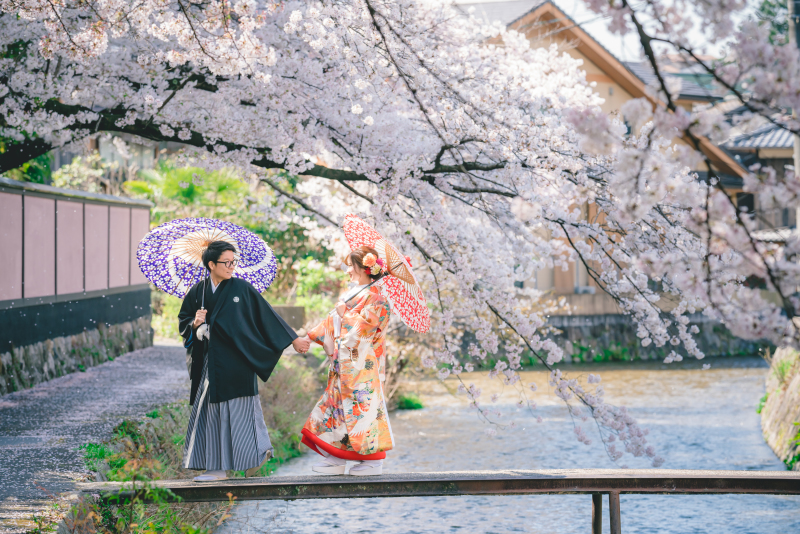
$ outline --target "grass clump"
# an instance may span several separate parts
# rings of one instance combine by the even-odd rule
[[[785,386],[792,374],[792,370],[796,362],[796,358],[785,358],[775,362],[773,369],[774,377],[778,380],[780,386]]]
[[[234,503],[232,496],[226,503],[180,503],[176,496],[153,485],[153,481],[163,479],[187,479],[196,476],[197,471],[182,468],[183,448],[191,407],[184,402],[162,406],[146,414],[142,421],[124,420],[114,427],[110,439],[101,443],[86,443],[80,447],[86,466],[96,479],[121,482],[127,487],[142,491],[134,495],[147,494],[148,504],[136,496],[111,503],[88,497],[74,504],[62,503],[56,513],[33,518],[37,533],[55,532],[58,521],[62,520],[70,533],[149,534],[164,533],[209,534],[227,518]],[[300,430],[323,389],[321,378],[300,359],[285,359],[279,363],[267,384],[260,383],[259,391],[262,408],[274,450],[274,456],[256,476],[268,476],[282,463],[303,453],[300,441]],[[244,472],[233,472],[229,476],[244,476]]]
[[[769,394],[767,391],[761,398],[756,408],[756,413],[761,414],[764,408],[769,396]]]
[[[124,420],[114,427],[111,439],[102,443],[87,443],[80,447],[87,467],[97,479],[122,482],[126,485],[143,491],[132,497],[121,498],[115,502],[106,502],[89,498],[83,499],[71,508],[64,519],[65,524],[70,532],[77,533],[103,532],[117,534],[189,533],[196,534],[209,533],[226,517],[233,503],[181,503],[173,493],[152,485],[152,481],[162,479],[184,479],[193,477],[197,473],[181,468],[183,433],[188,422],[190,407],[183,403],[164,406],[149,413],[143,421]],[[142,501],[141,494],[147,494],[148,503]]]
[[[795,466],[800,465],[800,428],[798,430],[795,434],[791,439],[789,444],[795,447],[795,454],[788,458],[784,462],[788,470],[794,470]],[[794,422],[793,425],[799,428],[800,426],[800,422]]]
[[[256,476],[267,476],[273,473],[276,468],[288,460],[303,454],[305,448],[301,444],[301,430],[308,416],[321,395],[324,388],[323,378],[306,365],[304,360],[284,358],[278,364],[267,383],[259,382],[259,394],[262,408],[274,450],[274,457],[262,467]]]
[[[416,394],[411,393],[409,394],[399,394],[397,401],[397,409],[406,410],[414,410],[423,409],[424,406],[421,400]]]

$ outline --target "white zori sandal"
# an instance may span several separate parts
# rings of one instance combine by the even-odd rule
[[[214,471],[207,471],[202,474],[198,476],[193,478],[193,482],[209,482],[225,480],[227,479],[226,471],[222,470],[216,470]]]
[[[332,475],[342,475],[345,473],[346,461],[326,453],[322,460],[322,461],[312,466],[312,471],[323,474]]]
[[[383,460],[365,460],[350,468],[349,474],[355,476],[365,476],[382,475],[382,466]]]

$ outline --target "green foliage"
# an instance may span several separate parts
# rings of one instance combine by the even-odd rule
[[[789,26],[788,25],[788,8],[785,0],[762,0],[756,13],[757,18],[765,24],[769,24],[770,28],[770,42],[773,44],[779,44],[784,42],[788,37]]]
[[[113,454],[106,444],[87,443],[80,446],[79,450],[83,451],[84,462],[89,470],[96,472],[100,470],[100,463],[113,455]]]
[[[314,323],[320,320],[333,309],[337,297],[345,289],[346,276],[342,271],[334,269],[312,257],[297,260],[294,267],[297,274],[295,291],[296,295],[295,305],[306,307],[307,321]]]
[[[103,160],[98,153],[94,152],[84,156],[77,156],[68,164],[63,166],[53,174],[53,186],[81,190],[97,193],[108,192],[107,186],[104,182],[109,171],[116,169],[118,165],[114,163],[110,164]]]
[[[139,429],[139,425],[137,422],[129,420],[124,420],[115,427],[114,426],[113,432],[117,437],[122,438],[129,437],[135,444],[140,438]]]
[[[329,293],[341,291],[344,287],[346,276],[342,271],[334,269],[318,261],[314,258],[309,257],[298,261],[294,267],[298,274],[297,288],[296,293],[300,297],[318,293]]]
[[[324,351],[323,347],[315,344],[312,344],[309,352],[321,362],[328,357],[327,356]]]
[[[179,339],[179,334],[178,315],[182,302],[179,298],[154,289],[151,293],[151,303],[152,317],[151,324],[156,336],[160,338]]]
[[[761,398],[756,408],[756,413],[761,414],[769,396],[769,393],[765,393]]]
[[[154,419],[158,418],[161,416],[159,411],[157,409],[145,414],[145,416]]]
[[[44,184],[50,183],[52,175],[51,167],[53,156],[49,153],[37,157],[27,162],[15,169],[5,172],[3,176],[14,180]],[[6,141],[0,140],[0,155],[5,152]]]
[[[413,394],[403,394],[399,395],[397,402],[397,408],[403,410],[416,410],[424,408],[424,406],[421,400],[417,395],[412,393]]]
[[[572,362],[576,363],[583,362],[597,362],[631,361],[633,359],[629,348],[619,343],[614,343],[606,347],[596,349],[576,343],[573,343],[573,353],[571,354]]]
[[[219,218],[246,225],[253,220],[249,207],[257,199],[251,195],[253,188],[233,170],[224,170],[211,172],[195,167],[177,167],[172,160],[165,159],[159,161],[156,169],[139,171],[139,180],[129,180],[124,183],[123,188],[126,194],[139,198],[145,198],[155,204],[155,208],[151,211],[152,222],[157,225],[176,218],[189,217],[202,217]]]
[[[77,364],[77,368],[80,372],[84,372],[86,371],[86,367],[85,366],[81,364]]]

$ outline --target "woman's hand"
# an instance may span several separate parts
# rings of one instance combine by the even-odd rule
[[[207,311],[206,309],[201,309],[196,312],[195,319],[193,323],[193,328],[197,328],[202,324],[205,322]]]
[[[347,306],[345,302],[339,301],[336,305],[335,309],[337,313],[342,318],[347,309]]]
[[[296,338],[292,343],[293,348],[299,353],[305,353],[309,350],[311,342],[310,338],[306,335],[307,336]]]

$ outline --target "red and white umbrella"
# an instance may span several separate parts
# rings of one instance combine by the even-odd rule
[[[388,267],[389,275],[385,276],[381,281],[386,289],[386,295],[391,302],[393,311],[398,314],[404,323],[417,332],[424,333],[428,331],[430,326],[430,312],[421,288],[417,282],[413,273],[409,259],[398,251],[399,250],[368,224],[355,215],[349,213],[345,218],[343,225],[345,236],[352,250],[362,246],[368,246],[375,249]]]

